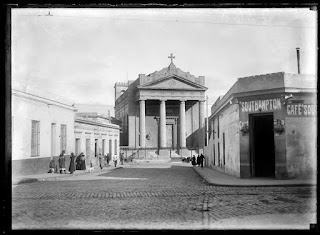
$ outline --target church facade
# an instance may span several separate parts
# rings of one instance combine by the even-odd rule
[[[140,74],[136,80],[125,83],[115,83],[115,118],[122,121],[122,130],[120,136],[120,144],[123,149],[129,150],[140,158],[155,157],[181,157],[190,156],[193,151],[198,153],[203,151],[205,134],[204,129],[204,112],[205,92],[207,89],[205,86],[205,77],[201,76],[197,77],[176,67],[172,60],[174,58],[171,53],[171,62],[169,66],[148,75]]]

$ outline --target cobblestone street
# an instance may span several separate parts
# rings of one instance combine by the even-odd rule
[[[12,229],[210,229],[233,228],[237,226],[234,221],[238,218],[242,221],[248,216],[253,216],[257,218],[262,215],[275,215],[281,217],[294,214],[296,219],[301,222],[310,218],[310,222],[303,226],[292,219],[281,228],[301,228],[308,229],[309,223],[315,223],[314,218],[309,216],[316,214],[316,188],[312,186],[298,187],[232,187],[208,186],[197,173],[189,165],[181,164],[163,164],[161,165],[135,165],[120,167],[110,171],[65,178],[64,180],[27,183],[15,186],[12,190]]]

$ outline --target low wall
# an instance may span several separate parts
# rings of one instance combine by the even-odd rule
[[[12,163],[12,175],[18,176],[21,175],[25,175],[40,174],[47,173],[49,169],[49,165],[51,158],[52,157],[45,157],[43,158],[35,158],[19,160],[13,160]],[[70,156],[66,154],[65,158],[65,162],[66,170],[68,171],[70,163]],[[58,164],[58,160],[59,156],[57,156],[53,158],[55,161],[56,165]]]

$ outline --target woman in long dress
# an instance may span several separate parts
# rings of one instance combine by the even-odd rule
[[[75,156],[73,152],[72,152],[70,157],[70,161],[69,170],[70,174],[74,174],[73,173],[75,170]]]
[[[81,157],[83,153],[82,152],[77,156],[76,161],[76,170],[81,170]]]
[[[65,149],[64,151],[63,149],[59,157],[59,158],[58,162],[59,161],[60,174],[65,173],[66,173],[65,168],[65,155],[64,157],[65,153]]]
[[[81,168],[80,166],[81,170],[86,170],[85,156],[83,153],[81,156]]]

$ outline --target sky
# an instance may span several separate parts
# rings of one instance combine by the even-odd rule
[[[170,62],[169,56],[172,52],[175,57],[174,64],[182,70],[196,76],[205,76],[209,108],[218,97],[225,94],[238,79],[236,78],[278,72],[297,73],[297,59],[296,48],[300,47],[300,66],[302,74],[317,74],[317,12],[304,8],[242,8],[187,8],[183,9],[155,8],[75,8],[17,8],[12,10],[11,44],[12,48],[12,87],[27,92],[69,103],[108,105],[114,105],[114,83],[137,79],[139,74],[149,74],[169,66]]]

